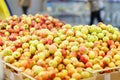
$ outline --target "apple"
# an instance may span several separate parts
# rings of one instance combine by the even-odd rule
[[[22,42],[20,40],[16,40],[15,42],[14,40],[14,45],[16,48],[20,48],[22,46]],[[12,44],[11,43],[11,45],[12,45]]]
[[[64,59],[63,62],[66,66],[67,65],[71,63],[72,62],[68,59]]]
[[[79,43],[83,43],[84,41],[85,40],[81,37],[77,37],[79,38],[76,38],[76,41]]]
[[[83,79],[88,78],[92,75],[88,72],[86,71],[82,71],[84,72],[81,72],[81,75]]]
[[[94,45],[94,43],[92,42],[85,42],[85,46],[89,48],[92,48]]]
[[[88,52],[88,48],[84,46],[80,46],[79,48],[79,52],[82,54],[87,54]]]
[[[67,55],[67,50],[62,49],[61,52],[63,57],[66,57]]]
[[[86,68],[92,67],[93,66],[92,62],[87,62],[85,65]]]
[[[64,64],[59,64],[57,68],[58,68],[59,71],[64,70],[62,69],[66,69],[65,68]]]
[[[14,41],[16,40],[16,36],[12,35],[10,35],[9,38],[9,40]]]
[[[108,46],[107,42],[104,42],[100,44],[104,47],[107,47]]]
[[[16,51],[17,52],[13,52],[12,55],[14,58],[19,58],[21,55],[21,53]]]
[[[35,19],[38,24],[41,20],[40,19],[40,18],[37,18]]]
[[[50,52],[48,50],[44,50],[43,52],[47,58],[48,57],[50,56]]]
[[[57,67],[58,64],[57,61],[53,60],[50,60],[48,64],[49,64],[49,66],[53,67]]]
[[[61,51],[57,50],[54,54],[55,57],[58,56],[62,57],[62,55]]]
[[[34,65],[32,68],[32,69],[36,76],[37,75],[39,74],[39,73],[44,71],[44,69],[40,66]]]
[[[87,27],[83,27],[81,30],[82,33],[84,34],[88,34],[89,32],[88,28]]]
[[[4,56],[11,55],[12,55],[12,50],[8,47],[3,50],[3,54]]]
[[[72,57],[77,57],[78,56],[77,52],[71,52],[70,55]]]
[[[54,36],[53,35],[49,35],[48,34],[47,39],[53,40],[54,38]]]
[[[69,24],[64,24],[66,25],[62,26],[63,30],[65,27],[65,29],[69,29],[73,27]]]
[[[37,62],[39,60],[39,56],[38,55],[34,55],[32,58],[33,60]],[[26,54],[24,55],[28,55],[30,54]]]
[[[70,45],[69,44],[69,41],[67,40],[65,40],[61,43],[64,44],[66,46]]]
[[[95,28],[96,26],[95,25],[91,25],[90,27],[89,25],[89,33],[95,32]]]
[[[76,31],[75,37],[78,37],[76,38],[82,37],[82,33],[80,31]]]
[[[44,68],[47,67],[45,61],[44,61],[41,59],[39,59],[36,64],[39,66],[44,67]]]
[[[58,44],[62,43],[61,42],[61,39],[59,37],[55,37],[57,38],[54,38],[54,42]]]
[[[6,56],[2,59],[6,62],[9,63],[13,63],[15,59],[14,58],[13,56]]]
[[[80,61],[84,62],[82,63],[86,63],[90,60],[89,59],[88,55],[84,54],[80,56]]]
[[[111,55],[113,57],[115,55],[113,51],[109,51],[108,50],[107,55]]]
[[[120,45],[119,41],[117,41],[113,44],[116,44],[114,45],[118,47]]]
[[[117,55],[114,55],[113,59],[114,57],[114,60],[118,61],[116,60],[120,60],[120,55],[119,54],[115,54]]]
[[[111,68],[116,67],[115,63],[114,62],[110,62],[108,66]]]
[[[24,52],[23,55],[27,57],[31,57],[31,53],[29,52]]]
[[[17,48],[16,52],[17,51],[21,53],[23,52],[23,49],[21,48]]]
[[[56,56],[55,55],[54,60],[58,62],[56,63],[61,63],[62,62],[62,58],[60,56]]]
[[[115,34],[113,34],[112,37],[115,42],[118,36]]]
[[[36,35],[32,35],[31,38],[32,36],[32,40],[35,40],[39,37]],[[27,32],[24,34],[27,35]]]
[[[115,62],[115,65],[120,66],[120,60],[119,60]]]
[[[16,24],[13,28],[15,32],[19,32],[19,26],[17,25]]]
[[[106,54],[109,50],[109,48],[107,47],[103,47],[105,46],[101,47],[101,50],[105,52]]]
[[[102,32],[105,36],[106,35],[109,33],[107,30],[102,30]]]
[[[95,64],[91,67],[95,70],[99,70],[103,68],[99,65],[99,64]]]
[[[57,46],[53,44],[51,45],[49,45],[49,51],[52,55],[53,54],[57,51]]]
[[[71,49],[72,52],[75,52],[79,50],[78,46],[72,46]]]
[[[49,73],[50,79],[52,79],[56,77],[56,73],[55,70],[50,70]]]
[[[109,64],[111,61],[109,57],[105,57],[104,56],[103,61],[105,64]]]
[[[104,57],[105,56],[105,52],[103,51],[99,51],[98,55],[99,53],[99,57],[100,56]]]
[[[74,31],[72,29],[68,29],[68,31],[66,33],[67,36],[74,36]]]
[[[10,34],[7,30],[4,34],[5,36],[9,36]]]
[[[35,54],[36,50],[36,48],[32,45],[30,45],[30,52],[31,54]]]
[[[94,51],[89,51],[89,53],[88,54],[90,59],[93,59],[97,56],[96,55]]]
[[[72,78],[76,79],[77,80],[81,79],[81,75],[78,73],[76,72],[72,74]]]
[[[36,48],[39,43],[39,41],[37,40],[31,40],[33,41],[29,41],[29,44],[35,46]]]
[[[63,40],[67,39],[66,38],[66,35],[62,35],[64,34],[60,35],[60,39]]]
[[[106,36],[104,37],[103,38],[104,43],[105,42],[109,40],[109,38],[110,37]]]
[[[109,40],[107,41],[108,45],[110,45],[114,44],[114,41],[113,40]]]
[[[66,69],[67,71],[74,70],[75,70],[75,66],[71,65],[73,64],[68,64],[67,66],[66,64]]]
[[[75,57],[71,57],[70,59],[72,64],[76,67],[79,67],[80,65],[80,64],[77,58]]]
[[[44,52],[40,52],[37,54],[39,58],[40,59],[44,60],[46,57],[45,53]]]
[[[42,80],[50,80],[49,77],[49,72],[45,71],[43,72],[41,72],[37,75],[40,77],[42,77]]]
[[[37,46],[37,50],[40,52],[44,50],[45,50],[45,46],[41,43],[40,42]]]
[[[23,50],[24,49],[29,47],[29,43],[23,43],[22,46]]]

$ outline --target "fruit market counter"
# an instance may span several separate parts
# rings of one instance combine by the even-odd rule
[[[106,25],[100,22],[98,25],[79,25],[71,26],[71,25],[52,17],[53,16],[36,14],[35,16],[31,15],[23,15],[19,17],[15,15],[11,16],[4,20],[0,20],[0,54],[2,57],[2,62],[4,63],[4,67],[5,73],[8,79],[11,80],[16,80],[20,79],[25,80],[76,80],[99,80],[97,79],[104,80],[114,80],[114,77],[119,76],[120,58],[120,34],[119,30],[111,25],[110,24]],[[14,79],[17,78],[19,79]]]

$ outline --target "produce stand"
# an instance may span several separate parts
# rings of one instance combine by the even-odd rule
[[[59,80],[113,80],[117,78],[119,78],[120,72],[120,33],[118,29],[109,24],[107,25],[100,22],[98,25],[77,25],[73,26],[69,24],[63,22],[58,19],[51,17],[53,16],[36,14],[35,16],[29,15],[23,15],[19,17],[15,15],[10,17],[5,20],[1,20],[0,25],[1,28],[0,33],[0,54],[2,57],[2,62],[4,65],[5,76],[6,80]]]

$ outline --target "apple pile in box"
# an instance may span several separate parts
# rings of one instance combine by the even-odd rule
[[[15,66],[27,74],[31,76],[37,80],[79,80],[91,77],[91,74],[88,72],[83,70],[83,69],[94,70],[98,70],[107,68],[111,68],[115,67],[120,66],[120,33],[118,29],[113,27],[112,25],[106,25],[102,23],[98,23],[98,25],[90,25],[92,26],[87,25],[83,26],[84,25],[72,26],[69,24],[65,24],[57,19],[55,19],[49,16],[44,15],[38,15],[38,14],[34,16],[30,15],[29,16],[23,15],[20,17],[15,16],[11,17],[10,17],[5,20],[0,21],[0,29],[1,27],[0,34],[0,54],[5,62],[9,63]]]

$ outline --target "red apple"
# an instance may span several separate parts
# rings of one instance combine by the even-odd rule
[[[9,38],[9,40],[14,41],[16,40],[16,36],[12,35],[10,35]]]
[[[81,54],[87,54],[88,53],[88,49],[84,46],[80,46],[79,51]]]
[[[87,63],[89,61],[89,57],[85,54],[84,54],[80,56],[80,61],[84,62],[82,63]]]
[[[109,40],[108,39],[107,44],[110,45],[114,44],[114,41],[113,40]]]
[[[85,65],[86,68],[91,67],[94,65],[90,62],[87,62]]]

